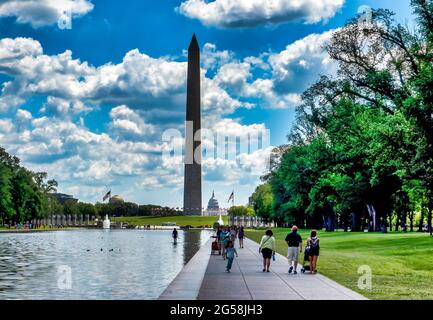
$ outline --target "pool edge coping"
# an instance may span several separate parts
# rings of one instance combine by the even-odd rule
[[[197,300],[199,293],[209,262],[211,254],[211,250],[210,245],[213,240],[211,237],[200,248],[197,252],[183,268],[156,300]]]

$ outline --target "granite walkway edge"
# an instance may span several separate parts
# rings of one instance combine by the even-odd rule
[[[211,255],[211,243],[214,239],[210,238],[207,242],[203,244],[197,252],[185,266],[159,297],[158,300],[196,300],[200,290]]]

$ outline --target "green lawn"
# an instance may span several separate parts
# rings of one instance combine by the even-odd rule
[[[390,233],[386,234],[376,233],[350,233],[338,232],[330,233],[320,232],[319,236],[321,240],[321,250],[318,262],[318,271],[324,275],[353,290],[358,292],[371,299],[433,299],[433,238],[424,233]],[[373,275],[371,290],[360,290],[357,285],[359,277],[358,268],[363,265],[367,265],[371,267]],[[287,251],[287,245],[284,240],[288,229],[273,229],[277,242],[277,251],[286,257]],[[246,234],[249,238],[258,242],[264,233],[264,230],[248,230]],[[300,231],[304,241],[307,237],[308,231]]]
[[[159,217],[141,216],[139,217],[119,217],[110,219],[113,221],[127,222],[129,224],[138,226],[147,225],[155,225],[160,226],[164,222],[175,222],[179,226],[183,226],[190,225],[194,227],[207,225],[212,227],[214,223],[218,220],[218,217],[213,217],[191,216],[179,216]],[[222,217],[224,222],[227,223],[227,217]]]

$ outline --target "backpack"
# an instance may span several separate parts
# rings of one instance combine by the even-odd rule
[[[316,238],[315,241],[312,239],[310,239],[309,244],[310,250],[316,248],[320,247],[319,246],[319,239]]]

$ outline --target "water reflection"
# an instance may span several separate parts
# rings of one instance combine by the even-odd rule
[[[160,294],[197,251],[200,246],[209,239],[210,233],[206,231],[180,231],[177,245],[172,244],[171,231],[113,230],[109,231],[99,230],[82,230],[24,234],[0,234],[0,299],[156,299]],[[71,289],[59,289],[57,271],[60,266],[71,267],[72,284]]]
[[[199,249],[202,242],[202,233],[200,232],[195,231],[191,231],[189,232],[184,232],[183,235],[184,239],[183,244],[184,256],[183,254],[184,259],[183,261],[185,265]],[[209,239],[209,234],[208,237]]]

